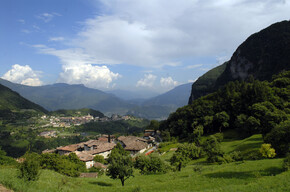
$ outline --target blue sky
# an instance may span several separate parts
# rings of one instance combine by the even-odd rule
[[[205,72],[229,59],[237,47],[250,35],[276,22],[290,19],[290,0],[222,0],[218,1],[214,0],[24,0],[0,0],[0,77],[16,83],[35,86],[61,82],[72,84],[83,84],[88,87],[104,90],[121,89],[128,90],[151,91],[161,93],[169,90],[178,85],[194,81]]]

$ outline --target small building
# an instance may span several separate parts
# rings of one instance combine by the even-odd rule
[[[57,153],[61,155],[68,155],[70,153],[77,151],[82,151],[83,149],[83,143],[78,143],[80,144],[74,144],[62,147],[58,147],[56,150]]]
[[[93,162],[94,156],[90,154],[89,154],[86,152],[82,151],[82,152],[77,151],[75,152],[78,157],[81,161],[85,162],[86,166],[87,170],[88,169],[94,166],[94,160]]]
[[[115,143],[111,143],[105,142],[107,143],[103,143],[99,145],[95,148],[93,150],[87,151],[85,151],[89,154],[94,155],[92,156],[99,155],[100,155],[104,157],[105,159],[109,157],[107,156],[111,153],[112,149],[117,145]]]
[[[130,152],[132,156],[137,154],[140,153],[144,153],[147,149],[151,147],[152,145],[148,143],[148,140],[139,137],[131,136],[120,136],[119,138],[118,136],[118,141],[121,143],[125,150]]]
[[[41,136],[47,138],[56,137],[56,134],[57,132],[53,130],[51,131],[45,131],[40,133],[39,136]]]

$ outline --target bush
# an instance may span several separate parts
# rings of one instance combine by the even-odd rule
[[[67,156],[61,156],[57,154],[53,153],[54,154],[45,153],[47,154],[41,154],[41,156],[39,160],[40,162],[41,167],[44,169],[48,169],[53,170],[59,173],[69,176],[73,177],[77,177],[79,176],[81,172],[85,172],[86,170],[85,163],[79,160],[77,156],[73,153]]]
[[[262,144],[260,149],[259,151],[263,157],[270,158],[274,158],[276,156],[275,149],[271,148],[271,144]]]
[[[160,158],[157,154],[153,154],[148,157],[148,156],[141,155],[137,157],[135,162],[134,167],[137,169],[139,169],[141,174],[148,174],[165,173],[167,169],[167,168],[166,164]]]
[[[2,151],[0,146],[0,165],[17,165],[17,162],[11,157],[6,156],[6,153],[3,149]]]
[[[262,159],[262,156],[260,152],[259,153],[259,149],[249,149],[247,150],[246,150],[242,152],[241,151],[241,156],[242,156],[244,160],[257,160]]]
[[[94,166],[88,169],[89,172],[94,172],[98,173],[98,177],[102,176],[105,172],[105,170],[101,167],[94,167]]]
[[[19,178],[23,179],[26,181],[34,181],[38,179],[40,167],[38,159],[39,159],[37,154],[33,153],[27,153],[24,155],[24,159],[26,159],[20,164],[18,168],[19,170]]]
[[[233,151],[233,152],[229,154],[232,159],[232,160],[237,161],[242,161],[243,159],[242,153],[239,151]]]
[[[271,130],[271,132],[267,134],[264,140],[266,141],[264,142],[270,143],[272,146],[276,151],[277,155],[282,156],[286,155],[289,152],[290,148],[290,139],[289,141],[290,135],[290,120],[288,120],[281,123]]]
[[[283,168],[285,171],[289,171],[290,169],[290,154],[289,152],[286,156],[286,157],[283,162]]]

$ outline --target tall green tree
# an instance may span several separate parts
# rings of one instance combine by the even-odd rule
[[[133,176],[133,162],[131,157],[122,147],[119,143],[114,147],[114,148],[111,153],[108,161],[109,161],[110,165],[109,163],[107,174],[110,178],[115,179],[119,179],[121,180],[122,186],[124,186],[124,182],[132,176]]]
[[[196,159],[200,157],[200,148],[196,146],[193,144],[181,144],[173,155],[170,160],[171,165],[175,166],[178,171],[181,171],[181,168],[186,166],[188,162],[192,159]]]
[[[213,163],[218,161],[219,157],[223,157],[223,150],[222,152],[221,147],[219,139],[213,135],[211,135],[204,141],[203,145],[203,149],[205,152],[208,158],[207,159],[208,161]]]

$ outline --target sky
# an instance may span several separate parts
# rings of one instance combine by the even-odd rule
[[[9,81],[26,85],[37,86],[56,83],[83,84],[88,87],[106,91],[116,89],[142,91],[148,91],[162,93],[182,84],[193,82],[204,73],[230,59],[237,47],[251,35],[276,22],[290,19],[290,0],[24,0],[0,0],[0,77]]]

